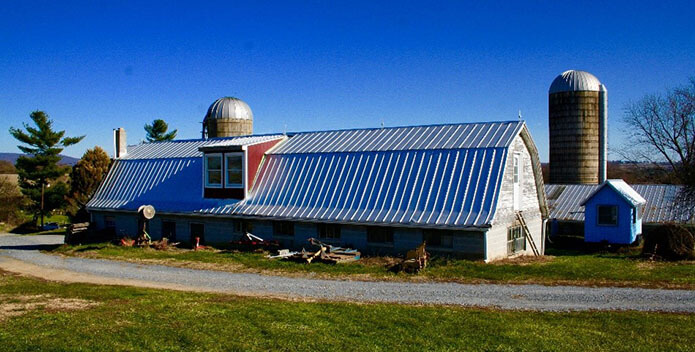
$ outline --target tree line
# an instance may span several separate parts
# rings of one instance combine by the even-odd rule
[[[15,165],[1,165],[5,173],[17,173],[17,183],[19,190],[8,178],[0,178],[0,221],[13,223],[17,225],[24,220],[20,212],[23,211],[32,216],[31,224],[43,227],[45,217],[58,210],[66,213],[72,222],[81,222],[90,220],[85,208],[87,203],[96,191],[111,165],[111,159],[103,149],[97,146],[86,151],[78,162],[73,166],[60,165],[60,155],[65,148],[81,142],[86,136],[66,137],[64,130],[58,131],[53,128],[53,122],[44,111],[35,111],[30,114],[31,124],[24,123],[22,128],[10,127],[9,132],[21,144],[17,146],[24,154],[17,159]],[[178,130],[167,132],[168,126],[164,120],[158,119],[144,126],[147,142],[174,140]]]

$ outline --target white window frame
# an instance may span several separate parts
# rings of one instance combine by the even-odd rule
[[[204,170],[205,188],[222,188],[225,178],[225,159],[222,153],[209,153],[204,155]],[[221,176],[219,184],[210,184],[209,180],[208,157],[219,157],[221,160],[220,164],[220,168]]]
[[[521,188],[522,166],[523,165],[521,153],[514,153],[512,163],[512,172],[513,194],[513,207],[514,211],[521,210],[521,202],[522,192]]]
[[[233,152],[231,153],[224,153],[224,159],[223,157],[224,167],[224,180],[225,188],[246,188],[246,173],[245,156],[243,152]],[[229,169],[228,158],[231,156],[238,156],[241,160],[241,183],[229,183]]]

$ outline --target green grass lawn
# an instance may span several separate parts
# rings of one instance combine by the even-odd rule
[[[122,247],[109,244],[61,246],[53,252],[66,255],[139,261],[149,261],[169,265],[243,272],[260,272],[287,275],[309,275],[321,277],[388,280],[430,280],[468,282],[522,283],[623,286],[673,288],[695,288],[695,262],[653,262],[641,258],[635,253],[588,253],[564,250],[548,250],[546,257],[502,261],[488,264],[478,261],[434,257],[430,265],[418,275],[394,274],[387,269],[389,258],[366,258],[354,263],[333,265],[318,263],[306,264],[266,259],[263,254],[227,251],[194,251],[186,250],[160,251],[149,249]]]
[[[695,315],[628,312],[540,313],[440,307],[423,307],[389,304],[366,304],[291,302],[279,300],[123,287],[54,283],[0,273],[0,346],[7,351],[121,350],[134,351],[216,351],[220,350],[281,351],[335,350],[358,351],[428,350],[471,351],[489,350],[500,351],[544,350],[553,351],[695,351]],[[47,303],[15,312],[15,316],[6,315],[8,305],[21,306],[26,301]],[[62,307],[49,303],[57,299],[93,304],[84,308]]]

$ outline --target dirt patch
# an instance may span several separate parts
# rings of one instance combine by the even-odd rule
[[[495,265],[516,265],[523,266],[535,264],[545,264],[553,261],[556,257],[549,255],[545,255],[543,256],[521,256],[510,258],[494,261],[488,264]]]
[[[384,256],[382,257],[376,256],[372,257],[362,257],[359,261],[359,263],[368,266],[373,266],[390,267],[401,262],[403,260],[395,257]]]
[[[53,312],[60,311],[65,311],[84,310],[98,305],[101,303],[82,299],[54,297],[49,295],[0,295],[0,322],[8,318],[22,315],[38,309],[42,309]]]

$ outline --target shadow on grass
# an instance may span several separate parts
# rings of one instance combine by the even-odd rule
[[[88,245],[75,250],[75,252],[83,252],[96,250],[100,250],[104,249],[107,245],[103,244],[99,245],[100,244],[91,244],[93,245]]]
[[[32,222],[25,222],[9,230],[10,233],[23,235],[24,234],[35,233],[39,231],[39,230],[36,225]]]
[[[60,228],[49,230],[41,231],[33,222],[29,221],[24,223],[9,230],[9,233],[13,234],[22,235],[64,235],[66,232],[66,228]]]

